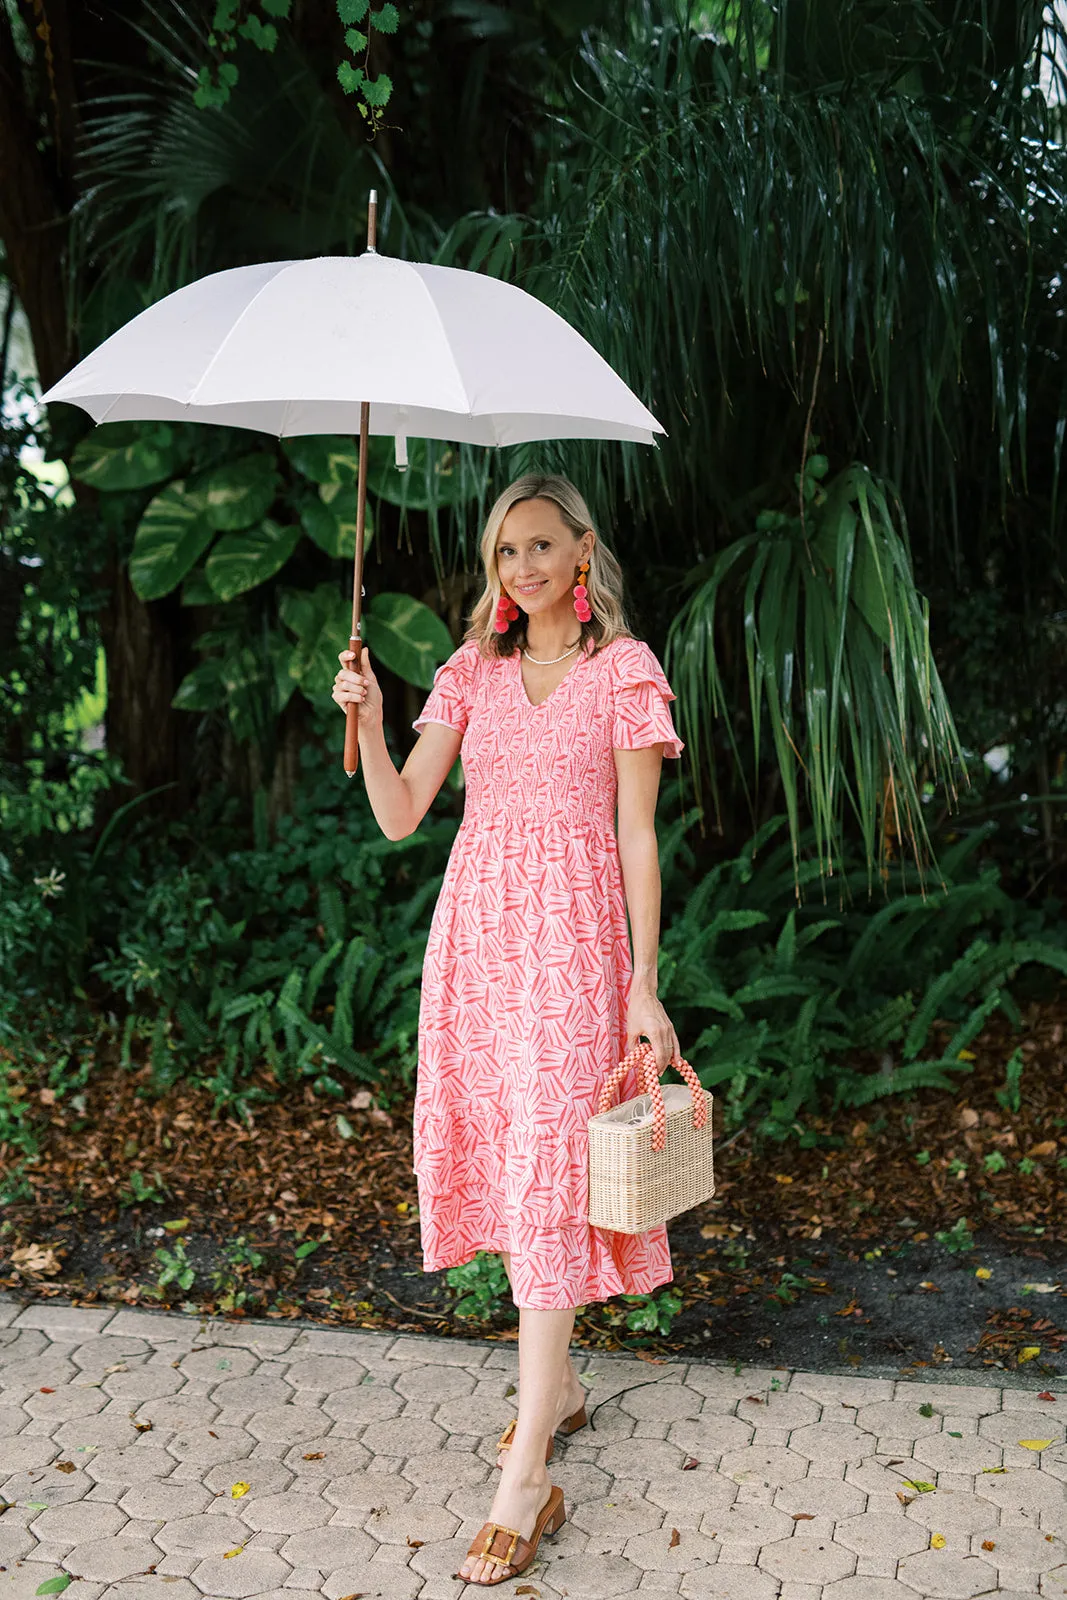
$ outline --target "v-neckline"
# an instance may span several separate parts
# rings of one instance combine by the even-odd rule
[[[512,652],[516,665],[515,669],[519,691],[522,699],[529,710],[534,711],[541,709],[562,690],[564,686],[571,677],[582,660],[588,656],[588,649],[584,648],[578,651],[574,662],[545,699],[536,703],[530,701],[522,674],[522,656],[521,647]]]

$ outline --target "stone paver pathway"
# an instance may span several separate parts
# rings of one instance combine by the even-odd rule
[[[515,1346],[278,1324],[205,1322],[183,1316],[0,1301],[0,1502],[0,1600],[28,1600],[49,1577],[72,1574],[66,1600],[308,1600],[312,1599],[448,1600],[474,1590],[454,1578],[469,1540],[487,1515],[495,1480],[495,1439],[514,1410]],[[632,1357],[578,1357],[595,1426],[558,1442],[550,1476],[563,1488],[568,1521],[527,1572],[499,1587],[548,1600],[683,1596],[690,1600],[965,1600],[994,1593],[1015,1600],[1062,1600],[1067,1594],[1067,1384],[1045,1402],[1030,1388],[842,1376],[681,1361],[655,1366]]]

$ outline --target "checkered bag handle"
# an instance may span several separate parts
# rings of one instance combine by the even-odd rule
[[[635,1068],[644,1093],[651,1097],[653,1108],[653,1126],[652,1149],[658,1152],[664,1148],[666,1135],[666,1116],[654,1050],[650,1043],[639,1040],[622,1059],[603,1084],[597,1107],[597,1115],[611,1109],[616,1092],[630,1068]],[[680,1073],[690,1087],[693,1106],[693,1126],[698,1129],[703,1128],[707,1120],[707,1103],[699,1080],[688,1062],[679,1056],[668,1063]]]

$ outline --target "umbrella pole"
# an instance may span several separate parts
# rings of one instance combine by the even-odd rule
[[[369,427],[369,403],[361,403],[358,463],[356,536],[354,557],[351,626],[348,648],[355,656],[351,670],[360,671],[362,659],[361,622],[362,575],[364,544],[367,459]],[[348,778],[354,776],[358,768],[358,706],[349,703],[346,710],[346,721],[343,764]],[[376,247],[376,221],[377,199],[375,189],[369,195],[367,250],[374,251]]]

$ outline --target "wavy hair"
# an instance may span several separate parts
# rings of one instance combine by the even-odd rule
[[[502,591],[496,561],[496,543],[504,518],[515,504],[537,498],[553,502],[577,542],[588,529],[598,535],[589,557],[590,565],[586,581],[592,620],[580,624],[582,642],[586,654],[592,656],[619,637],[633,637],[625,609],[623,569],[594,526],[588,506],[577,488],[563,476],[529,473],[515,480],[501,493],[489,511],[479,544],[486,584],[472,611],[462,643],[475,638],[483,655],[509,656],[526,644],[526,615],[520,606],[518,619],[510,623],[506,633],[496,633],[494,626],[497,602]]]

